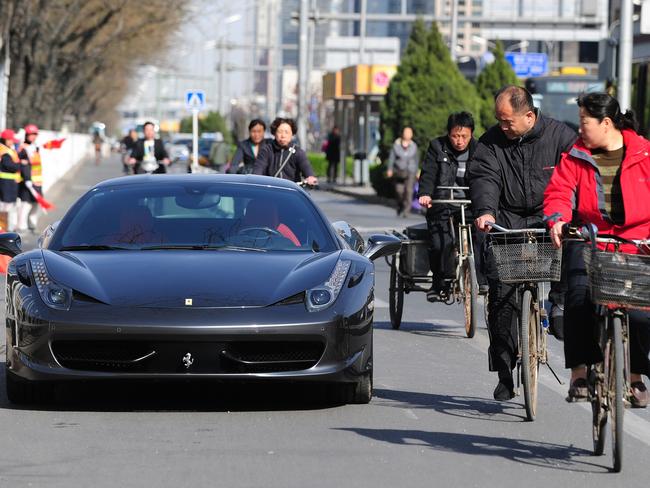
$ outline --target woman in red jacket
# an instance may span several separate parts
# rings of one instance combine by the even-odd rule
[[[544,214],[550,216],[551,236],[557,247],[561,245],[562,227],[570,222],[595,224],[600,233],[616,235],[630,239],[646,239],[650,237],[650,142],[636,133],[636,121],[632,112],[621,113],[618,101],[606,93],[589,93],[577,99],[580,110],[580,137],[571,150],[563,154],[560,164],[556,167],[545,193]],[[568,401],[587,401],[586,365],[602,361],[602,353],[594,338],[593,330],[596,323],[587,285],[587,276],[582,255],[582,245],[570,242],[566,252],[568,279],[568,291],[565,300],[565,340],[564,345],[566,366],[572,370]],[[648,393],[641,376],[650,374],[648,355],[650,351],[650,314],[639,311],[630,311],[630,340],[632,403],[634,407],[647,407]],[[637,252],[636,248],[631,246],[624,252]]]

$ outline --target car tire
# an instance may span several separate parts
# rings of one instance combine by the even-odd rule
[[[8,399],[11,403],[20,405],[23,404],[31,404],[44,403],[49,399],[48,390],[42,383],[24,380],[18,377],[13,373],[6,371],[6,391]]]
[[[367,404],[371,401],[373,394],[373,374],[371,369],[371,371],[363,375],[359,381],[354,385],[352,396],[348,403],[359,404]]]

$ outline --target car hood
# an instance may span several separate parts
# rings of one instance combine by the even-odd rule
[[[185,300],[191,300],[191,306],[216,308],[239,307],[258,307],[270,305],[327,281],[340,255],[340,251],[326,253],[234,251],[229,250],[209,251],[162,250],[150,251],[100,251],[62,252],[43,250],[43,255],[48,272],[53,280],[95,300],[112,306],[178,308],[190,306]]]

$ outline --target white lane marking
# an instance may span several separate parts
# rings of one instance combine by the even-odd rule
[[[406,417],[407,417],[414,420],[419,420],[418,416],[410,409],[402,409],[402,410]]]
[[[375,308],[389,308],[389,303],[385,301],[375,297],[374,304]]]
[[[650,422],[626,408],[624,419],[624,429],[627,434],[650,446]],[[539,382],[556,393],[564,400],[567,394],[568,389],[567,385],[560,385],[550,372],[544,368],[540,370]],[[486,334],[477,334],[473,339],[468,341],[469,345],[475,349],[485,352],[490,344]],[[591,412],[591,403],[577,403],[586,411]],[[558,360],[553,363],[563,365],[563,359],[556,355],[552,355]],[[453,321],[456,325],[461,326],[460,322]]]

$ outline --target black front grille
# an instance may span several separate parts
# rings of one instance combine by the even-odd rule
[[[265,373],[307,370],[316,365],[324,352],[325,344],[315,341],[243,341],[221,342],[147,341],[102,341],[80,340],[59,340],[52,343],[52,350],[56,358],[63,367],[76,370],[106,372],[155,373],[167,374],[172,373]],[[189,367],[184,359],[188,353],[192,360]]]
[[[156,354],[156,350],[151,345],[144,342],[110,341],[55,341],[52,345],[53,353],[62,366],[73,369],[100,371],[135,371],[143,369],[148,361]]]
[[[324,344],[317,342],[302,342],[294,341],[288,342],[258,341],[254,342],[235,342],[226,344],[222,353],[225,365],[229,365],[233,372],[251,373],[281,371],[297,371],[311,368],[317,363],[324,351]]]

